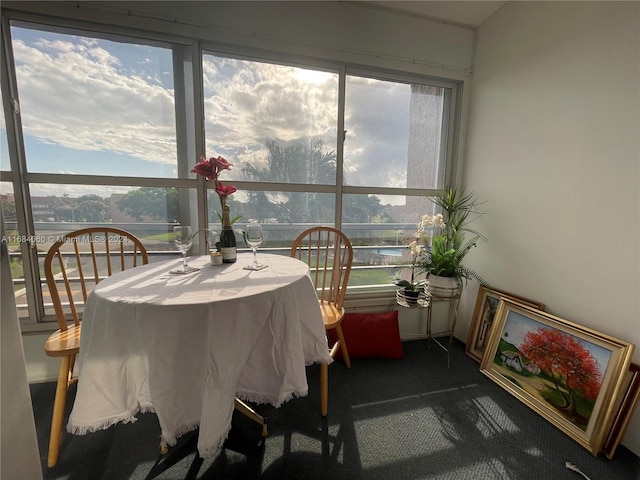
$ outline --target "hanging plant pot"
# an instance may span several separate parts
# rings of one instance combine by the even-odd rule
[[[428,288],[430,295],[440,298],[454,298],[460,296],[462,289],[462,280],[458,277],[445,277],[434,275],[428,275]]]

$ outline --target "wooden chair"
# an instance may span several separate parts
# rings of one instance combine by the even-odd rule
[[[45,258],[44,267],[47,284],[58,323],[59,329],[48,338],[44,346],[47,356],[61,358],[53,410],[48,457],[48,467],[54,467],[58,461],[68,388],[78,380],[73,375],[75,359],[79,351],[81,326],[81,315],[78,308],[86,302],[88,295],[96,284],[103,279],[125,269],[148,263],[148,256],[145,248],[140,240],[130,233],[120,229],[109,227],[97,227],[78,230],[67,234],[58,239],[50,248]],[[68,323],[67,314],[71,317],[72,322]]]
[[[349,238],[340,231],[334,228],[321,226],[308,229],[299,235],[294,241],[291,248],[290,256],[305,262],[310,266],[311,278],[316,288],[326,330],[334,329],[337,336],[337,341],[331,348],[330,354],[333,359],[339,350],[347,367],[351,367],[349,356],[341,325],[344,314],[343,304],[353,259],[353,249]],[[320,374],[321,384],[321,414],[326,417],[328,410],[328,365],[320,364]]]

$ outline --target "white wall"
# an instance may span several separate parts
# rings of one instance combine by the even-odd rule
[[[470,257],[469,266],[481,272],[494,287],[543,302],[552,314],[635,344],[634,363],[640,363],[640,109],[640,2],[510,2],[478,29],[464,172],[465,183],[481,198],[487,200],[486,214],[476,227],[488,235],[488,243]],[[640,410],[636,412],[622,444],[640,455]]]
[[[439,76],[462,80],[472,61],[473,32],[468,29],[365,7],[354,2],[274,1],[205,2],[199,1],[103,1],[81,2],[55,2],[3,1],[1,6],[29,12],[46,14],[107,24],[208,40],[231,46],[242,45],[299,55]]]

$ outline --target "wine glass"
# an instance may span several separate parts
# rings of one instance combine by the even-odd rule
[[[192,231],[190,226],[176,226],[174,229],[174,242],[176,246],[181,252],[183,261],[181,266],[172,272],[184,274],[192,272],[198,269],[187,265],[187,256],[186,258],[187,251],[191,248],[193,240],[192,235]]]
[[[247,244],[251,247],[253,254],[254,258],[253,262],[249,267],[250,269],[257,270],[263,267],[258,263],[257,258],[257,249],[261,244],[263,240],[263,234],[262,230],[261,225],[255,222],[251,222],[246,226],[245,235],[245,240]]]

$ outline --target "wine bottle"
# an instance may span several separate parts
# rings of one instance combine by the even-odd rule
[[[237,258],[236,238],[233,230],[231,226],[229,208],[226,204],[223,208],[222,221],[222,232],[220,236],[220,241],[223,263],[232,263],[236,262]]]

